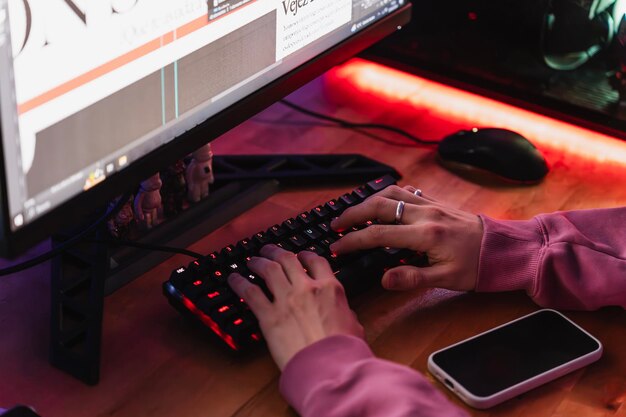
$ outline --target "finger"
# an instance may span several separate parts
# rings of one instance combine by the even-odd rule
[[[247,303],[257,317],[264,314],[270,310],[272,306],[272,304],[263,292],[257,285],[253,284],[239,274],[233,273],[228,278],[228,283],[235,293]]]
[[[435,265],[433,266],[420,268],[411,266],[402,266],[390,269],[383,275],[382,284],[384,288],[392,290],[407,290],[419,288],[446,287],[445,283],[451,282],[452,271],[450,267],[445,265]]]
[[[247,262],[247,267],[254,273],[261,277],[265,282],[270,291],[274,296],[276,298],[281,298],[286,296],[292,286],[280,264],[264,257],[253,257]]]
[[[141,205],[139,201],[140,200],[136,200],[134,204],[134,210],[136,217],[137,215],[138,220],[142,221],[144,220],[143,211],[141,208]]]
[[[420,236],[416,234],[416,229],[414,226],[392,225],[372,225],[362,230],[349,233],[329,247],[331,251],[338,254],[342,254],[356,251],[381,247],[387,247],[406,248],[421,252],[426,252],[427,243],[421,240]]]
[[[369,198],[362,203],[349,208],[343,212],[341,216],[335,219],[331,223],[331,227],[335,230],[339,231],[344,230],[355,225],[362,224],[370,220],[378,220],[383,223],[394,223],[396,210],[399,202],[386,197],[376,195]]]
[[[427,202],[423,200],[426,200],[430,202],[434,202],[437,201],[433,199],[423,193],[420,193],[419,196],[414,193],[418,190],[415,186],[408,185],[404,187],[404,189],[412,194],[416,199],[415,204],[419,204],[420,202],[425,203]]]
[[[267,245],[260,249],[260,254],[268,259],[278,263],[282,268],[289,282],[294,285],[299,285],[306,280],[310,279],[307,274],[302,265],[294,253],[285,250],[275,245]]]
[[[427,201],[423,198],[414,194],[416,188],[411,186],[401,187],[394,185],[392,185],[374,195],[376,195],[389,198],[396,201],[400,201],[401,200],[407,203],[420,205],[421,204],[427,204]]]
[[[301,251],[297,256],[299,260],[307,271],[309,276],[316,280],[322,280],[335,279],[333,272],[327,260],[312,252],[308,251]]]

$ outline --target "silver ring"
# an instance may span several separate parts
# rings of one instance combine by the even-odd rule
[[[395,217],[395,222],[396,224],[400,224],[401,220],[404,210],[405,206],[405,202],[403,201],[398,201],[398,204],[396,208]]]
[[[417,189],[414,191],[414,195],[418,197],[421,197],[422,195],[422,191],[421,189]]]

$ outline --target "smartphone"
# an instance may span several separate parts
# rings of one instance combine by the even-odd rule
[[[544,309],[519,318],[430,354],[428,361],[428,371],[470,406],[481,409],[488,408],[591,363],[601,358],[603,347],[598,340],[559,312],[549,309]]]

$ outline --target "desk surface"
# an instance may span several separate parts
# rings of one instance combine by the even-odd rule
[[[266,352],[239,359],[212,344],[209,339],[193,330],[161,295],[161,284],[173,268],[188,262],[185,257],[175,256],[106,299],[103,335],[103,359],[100,385],[91,388],[50,367],[47,361],[49,306],[48,268],[45,264],[21,275],[0,279],[0,407],[22,402],[35,406],[44,417],[125,416],[295,416],[276,389],[279,373]],[[605,167],[553,151],[547,152],[552,171],[541,185],[524,187],[474,184],[445,170],[437,164],[432,149],[389,145],[353,131],[295,122],[309,120],[278,104],[213,143],[215,153],[279,153],[358,152],[396,167],[404,175],[400,185],[414,184],[432,197],[466,210],[499,218],[526,219],[538,213],[559,210],[626,205],[626,166]],[[373,291],[351,301],[365,329],[368,342],[378,356],[424,371],[430,352],[539,308],[522,293],[466,294],[437,289],[401,293]],[[626,405],[622,405],[626,390],[626,312],[618,308],[591,312],[566,312],[569,316],[604,342],[605,353],[601,361],[487,411],[469,410],[475,416],[626,416]],[[333,81],[322,77],[294,94],[293,99],[308,106],[355,120],[392,123],[419,135],[438,138],[462,126],[426,111],[400,112],[391,103],[376,103],[374,98],[338,98],[327,85]],[[206,254],[347,191],[348,187],[278,194],[190,247]],[[432,382],[454,402],[465,407],[436,381]],[[405,143],[402,139],[383,133],[382,137]]]

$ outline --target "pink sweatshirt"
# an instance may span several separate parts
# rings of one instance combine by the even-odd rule
[[[593,310],[603,306],[616,305],[626,309],[626,207],[611,209],[599,209],[546,214],[527,221],[501,221],[481,216],[484,228],[476,290],[484,292],[523,290],[539,305],[552,308]],[[304,417],[388,416],[467,416],[466,412],[453,405],[429,382],[413,369],[376,358],[363,340],[350,336],[331,336],[300,351],[286,366],[280,380],[280,390],[288,402]]]

